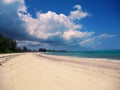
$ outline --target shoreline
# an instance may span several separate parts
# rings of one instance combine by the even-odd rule
[[[114,59],[110,58],[106,58],[94,57],[84,57],[76,56],[72,56],[64,55],[66,56],[62,55],[58,55],[52,54],[41,53],[40,51],[40,54],[51,56],[66,57],[68,57],[80,59],[88,59],[92,60],[90,59],[103,60],[109,60],[115,62],[113,61],[118,62],[120,62],[120,59],[116,59],[112,58]]]
[[[51,59],[52,61],[65,62],[78,64],[91,66],[95,66],[105,68],[111,68],[117,70],[115,69],[120,70],[120,61],[118,60],[112,60],[100,58],[84,58],[76,57],[70,56],[72,57],[66,56],[52,55],[41,53],[42,54],[37,53],[37,55],[44,58]],[[110,66],[109,63],[113,65],[114,66]],[[103,64],[98,64],[101,63]]]
[[[106,60],[100,60],[102,59],[96,60],[92,59],[80,58],[69,57],[59,56],[48,55],[39,53],[21,53],[21,54],[12,58],[7,62],[6,62],[1,66],[0,67],[0,90],[27,90],[25,89],[32,90],[82,90],[120,90],[120,62],[116,61]]]
[[[120,50],[109,50],[109,51],[111,51],[111,52],[108,52],[108,50],[106,50],[106,52],[104,52],[105,50],[103,50],[103,52],[102,52],[98,50],[98,51],[74,51],[72,52],[70,51],[70,52],[68,51],[68,52],[42,52],[43,54],[47,54],[47,55],[57,55],[57,56],[65,56],[65,57],[68,56],[68,57],[87,58],[89,59],[89,58],[93,58],[93,59],[109,59],[109,60],[120,60]],[[119,51],[119,53],[117,53],[117,56],[113,54],[113,56],[111,56],[111,53],[116,53],[115,51],[117,51],[118,52]],[[95,54],[95,52],[97,52],[98,54]],[[74,52],[76,53],[74,54]],[[90,52],[92,52],[90,53]],[[62,53],[64,53],[62,54]],[[113,52],[112,52],[113,51]],[[92,53],[92,54],[91,53]],[[72,54],[73,54],[73,55]]]

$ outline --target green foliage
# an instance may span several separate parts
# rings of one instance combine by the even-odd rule
[[[17,42],[14,40],[6,37],[1,34],[0,35],[0,53],[6,53],[10,52],[8,53],[16,52],[17,50]]]

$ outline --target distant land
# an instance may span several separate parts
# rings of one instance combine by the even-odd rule
[[[17,46],[17,44],[16,40],[14,40],[5,36],[1,34],[0,35],[0,53],[16,53],[20,52],[18,53],[23,52],[66,52],[66,50],[54,50],[48,49],[48,50],[44,48],[40,48],[37,50],[33,50],[29,49],[25,46],[21,47],[23,48]]]

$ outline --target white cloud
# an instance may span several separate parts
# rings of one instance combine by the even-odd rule
[[[98,38],[103,39],[108,38],[112,38],[116,36],[117,35],[111,34],[102,34],[98,36]]]
[[[54,39],[58,40],[59,43],[59,40],[63,42],[61,43],[68,43],[66,42],[73,44],[73,43],[75,44],[82,43],[79,45],[84,46],[82,45],[86,42],[86,45],[87,44],[88,40],[87,39],[91,38],[94,33],[95,32],[81,31],[82,27],[82,24],[75,24],[73,20],[79,19],[79,20],[86,17],[87,15],[88,17],[88,13],[87,12],[83,12],[83,11],[80,5],[76,5],[73,7],[77,9],[78,10],[70,11],[70,15],[68,16],[67,16],[63,14],[57,14],[56,12],[50,11],[49,11],[45,13],[39,12],[35,13],[37,14],[37,18],[32,18],[32,17],[29,13],[26,12],[26,8],[22,10],[24,11],[23,12],[27,13],[27,14],[22,13],[18,13],[21,19],[25,22],[26,22],[27,28],[27,32],[31,35],[36,37],[40,39],[49,40],[54,40]],[[82,41],[83,39],[87,41]],[[89,41],[90,43],[90,40]]]
[[[67,16],[63,14],[56,14],[55,12],[49,11],[47,13],[43,13],[37,12],[37,18],[32,18],[29,14],[25,14],[19,13],[19,15],[23,21],[24,20],[26,22],[27,26],[28,33],[37,37],[38,38],[43,39],[47,39],[52,37],[56,37],[56,36],[66,40],[77,37],[77,38],[86,37],[87,35],[91,35],[91,32],[85,32],[77,31],[78,28],[79,30],[83,27],[82,26],[81,24],[73,24],[75,23],[71,21],[69,17],[70,16]]]
[[[79,5],[76,5],[73,7],[79,10],[82,10],[82,7]]]
[[[7,4],[14,2],[14,0],[3,0],[4,3]]]
[[[6,28],[11,28],[11,33],[12,31],[14,33],[10,36],[16,37],[21,39],[25,38],[26,41],[19,41],[18,43],[22,45],[41,45],[41,43],[42,42],[43,42],[42,45],[51,45],[51,42],[56,42],[53,44],[58,45],[66,45],[70,44],[73,45],[77,45],[79,44],[81,46],[88,45],[96,41],[96,38],[107,38],[114,37],[114,35],[102,34],[93,39],[93,36],[94,32],[82,31],[82,29],[83,25],[81,23],[77,23],[76,25],[75,20],[82,20],[80,19],[87,17],[89,14],[87,12],[83,11],[81,6],[79,5],[74,5],[76,6],[72,7],[76,9],[72,11],[70,11],[70,15],[67,16],[67,15],[60,13],[62,14],[57,14],[56,12],[50,11],[49,11],[45,13],[40,12],[36,12],[36,14],[37,18],[33,18],[31,14],[29,12],[28,14],[27,8],[25,4],[24,0],[2,0],[2,5],[0,0],[0,4],[0,23],[0,28],[2,28],[7,25],[8,27]],[[8,34],[10,31],[5,28],[7,30],[2,30],[2,32],[6,33],[9,35],[11,34]],[[36,40],[32,41],[32,39],[27,40],[30,35],[31,39],[33,36]],[[27,39],[26,38],[26,36],[28,36]],[[3,9],[4,7],[4,11]],[[41,42],[39,41],[41,40]],[[44,42],[45,40],[45,44]],[[12,12],[14,13],[11,13]],[[12,18],[9,18],[10,17]]]
[[[93,35],[93,32],[82,32],[75,30],[69,30],[65,32],[64,33],[63,35],[64,39],[69,40],[72,38],[80,38],[78,39],[89,37]]]
[[[95,39],[96,38],[91,38],[84,40],[80,42],[80,46],[90,45],[88,44],[92,42],[95,40]]]
[[[78,9],[70,12],[70,16],[69,16],[71,20],[76,20],[76,19],[80,20],[80,19],[84,18],[89,15],[87,12],[83,12],[82,7],[79,5],[75,5],[74,8]]]
[[[10,4],[16,2],[24,3],[24,0],[3,0],[1,1],[5,4]]]
[[[0,33],[5,34],[5,35],[15,39],[20,39],[27,38],[28,40],[29,36],[28,33],[26,31],[26,25],[24,21],[22,20],[21,19],[18,14],[17,12],[19,12],[24,5],[25,8],[25,5],[24,0],[17,0],[9,1],[9,2],[8,4],[6,0],[0,0],[0,13],[1,11],[0,18]],[[23,12],[23,9],[22,10]]]

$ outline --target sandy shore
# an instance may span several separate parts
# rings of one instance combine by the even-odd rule
[[[112,60],[99,59],[77,58],[71,57],[53,56],[36,53],[23,53],[21,54],[12,54],[11,56],[7,55],[0,55],[0,64],[1,62],[0,69],[0,90],[120,90],[120,61]]]

